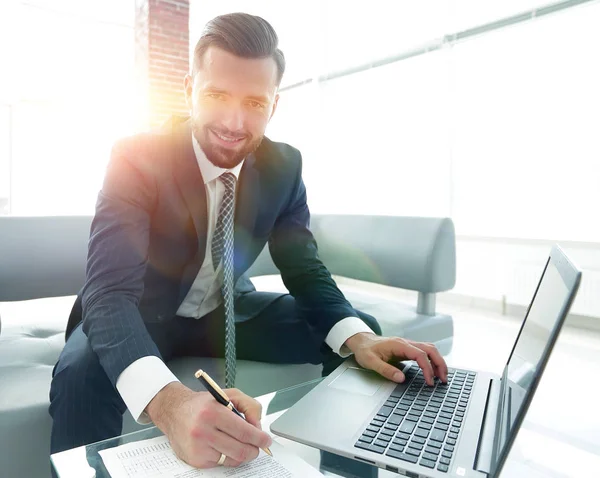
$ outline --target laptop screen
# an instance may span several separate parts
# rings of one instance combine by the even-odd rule
[[[542,372],[577,289],[581,274],[569,261],[559,248],[554,247],[528,310],[520,332],[503,373],[502,382],[501,407],[499,413],[499,430],[496,440],[496,457],[502,461],[513,441],[539,381]]]

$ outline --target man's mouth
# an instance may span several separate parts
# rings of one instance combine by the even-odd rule
[[[240,135],[232,136],[217,132],[211,129],[210,131],[219,139],[224,142],[231,145],[234,145],[240,142],[245,139],[245,136],[238,136]]]

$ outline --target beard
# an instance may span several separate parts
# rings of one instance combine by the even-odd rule
[[[195,137],[209,161],[214,165],[220,168],[227,169],[231,169],[240,164],[247,156],[255,151],[262,141],[263,136],[255,137],[247,131],[237,132],[232,132],[220,126],[212,125],[198,125],[192,121],[192,130]],[[215,143],[213,139],[211,130],[214,132],[232,137],[243,137],[241,146],[234,149],[225,147]]]

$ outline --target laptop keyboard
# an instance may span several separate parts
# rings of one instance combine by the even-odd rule
[[[407,371],[405,384],[399,385],[392,393],[357,441],[355,447],[391,457],[411,463],[420,465],[446,473],[449,469],[473,386],[476,373],[458,370],[448,370],[448,385],[436,378],[433,387],[427,386],[421,370],[414,365]],[[411,383],[407,389],[406,383]]]

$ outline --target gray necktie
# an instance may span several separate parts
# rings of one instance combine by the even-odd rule
[[[225,320],[225,384],[227,389],[235,386],[236,367],[235,328],[233,294],[233,244],[235,193],[236,177],[231,173],[224,173],[219,178],[225,186],[225,191],[219,212],[218,220],[212,242],[212,257],[215,270],[217,270],[220,261],[223,260],[223,284],[221,290],[224,302]]]

